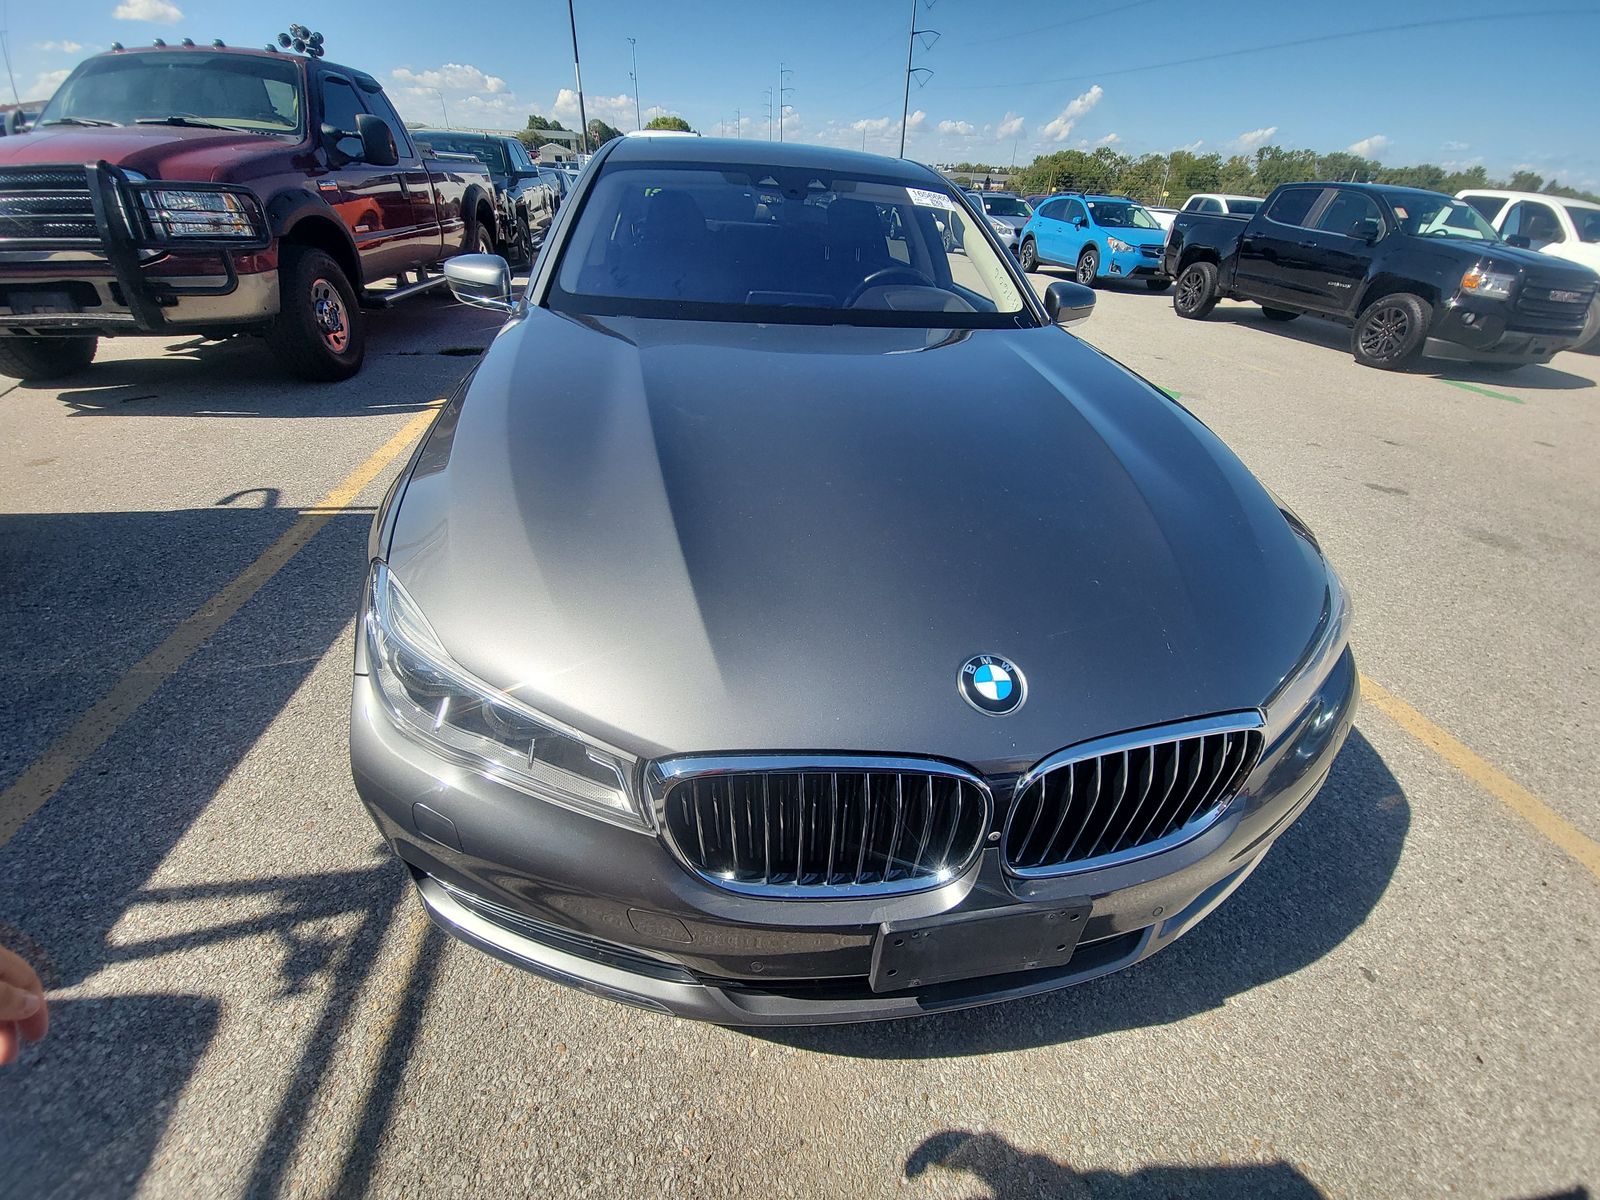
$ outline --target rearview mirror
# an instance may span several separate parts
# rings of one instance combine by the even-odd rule
[[[357,134],[361,143],[361,159],[369,165],[378,166],[396,165],[399,160],[394,137],[387,124],[375,115],[362,113],[356,116]]]
[[[463,303],[495,311],[510,312],[515,307],[511,293],[511,270],[506,260],[497,255],[475,253],[456,256],[447,260],[444,265],[444,273],[453,295]]]
[[[1061,281],[1050,284],[1045,291],[1044,303],[1047,314],[1054,324],[1066,327],[1082,322],[1092,314],[1096,298],[1093,289],[1075,282]]]

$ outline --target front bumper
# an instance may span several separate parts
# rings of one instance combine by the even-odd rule
[[[1307,707],[1273,740],[1225,815],[1195,839],[1151,857],[1057,878],[1022,880],[1003,870],[997,849],[988,848],[968,874],[932,891],[846,900],[755,899],[718,888],[685,870],[654,834],[635,832],[546,804],[435,757],[392,726],[369,676],[355,677],[350,746],[355,786],[386,840],[408,866],[431,917],[455,937],[535,973],[624,1003],[729,1025],[805,1025],[904,1017],[1007,1000],[1082,982],[1138,962],[1183,935],[1236,889],[1319,790],[1349,729],[1358,696],[1354,660],[1348,649]],[[1076,950],[1065,965],[890,992],[873,992],[867,978],[881,923],[928,920],[946,914],[1068,905],[1089,907]]]
[[[1572,348],[1580,342],[1585,328],[1581,323],[1570,328],[1537,328],[1519,327],[1515,310],[1506,305],[1453,302],[1439,310],[1424,347],[1426,356],[1456,361],[1500,363],[1544,363],[1560,351]]]
[[[1163,264],[1161,246],[1156,246],[1153,254],[1147,253],[1139,246],[1127,251],[1108,251],[1101,265],[1101,275],[1111,278],[1168,278],[1167,273]]]

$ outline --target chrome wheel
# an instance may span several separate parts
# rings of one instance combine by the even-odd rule
[[[1092,286],[1096,279],[1098,263],[1097,255],[1091,251],[1081,257],[1078,264],[1078,282],[1087,286]]]
[[[1370,358],[1380,360],[1392,358],[1404,347],[1411,331],[1411,316],[1404,308],[1394,305],[1387,305],[1380,308],[1369,317],[1362,330],[1359,341],[1361,351]]]
[[[1191,269],[1183,275],[1179,282],[1176,299],[1179,306],[1186,310],[1191,310],[1197,306],[1202,298],[1205,288],[1205,281],[1202,273]]]
[[[334,284],[325,278],[317,277],[311,285],[312,307],[317,326],[327,347],[335,354],[343,354],[348,347],[350,335],[349,320],[342,297]]]

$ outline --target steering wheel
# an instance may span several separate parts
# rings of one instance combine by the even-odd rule
[[[873,272],[863,279],[851,292],[845,301],[843,307],[853,307],[865,292],[874,287],[883,286],[892,278],[897,277],[904,281],[932,288],[938,287],[932,278],[920,271],[908,266],[895,265],[883,268]]]

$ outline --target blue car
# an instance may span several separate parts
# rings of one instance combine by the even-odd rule
[[[1142,279],[1152,291],[1163,291],[1171,286],[1171,278],[1162,271],[1162,255],[1167,233],[1150,212],[1128,197],[1071,193],[1054,196],[1040,204],[1021,232],[1018,253],[1023,269],[1031,272],[1043,265],[1060,265],[1073,269],[1079,282],[1093,287],[1105,279]]]

